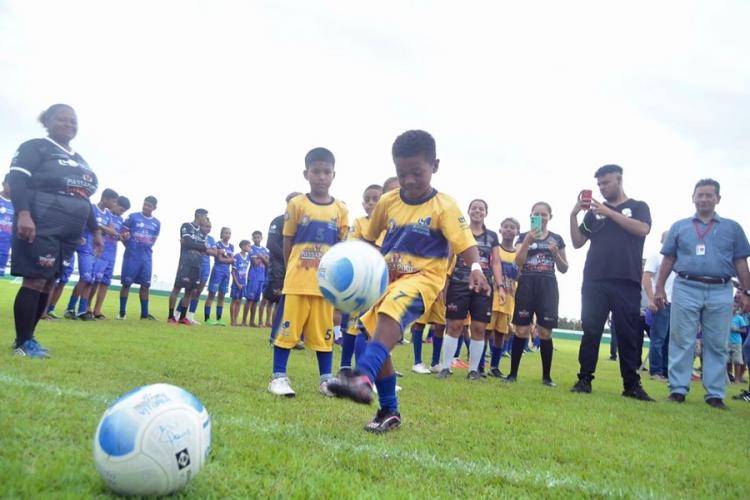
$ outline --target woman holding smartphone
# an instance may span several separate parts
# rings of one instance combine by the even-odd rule
[[[537,202],[531,208],[531,231],[519,235],[517,244],[515,261],[520,269],[518,284],[515,296],[515,306],[512,322],[515,326],[515,335],[512,340],[511,357],[511,370],[505,381],[516,382],[521,358],[531,332],[531,323],[536,323],[540,340],[540,348],[543,375],[541,380],[545,386],[556,387],[551,378],[551,368],[553,352],[552,329],[558,326],[558,316],[559,294],[555,271],[565,273],[568,268],[564,242],[561,236],[548,230],[547,225],[552,216],[551,206],[545,202]]]

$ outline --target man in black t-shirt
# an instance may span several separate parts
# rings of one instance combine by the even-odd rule
[[[202,258],[208,251],[207,242],[207,235],[199,229],[207,221],[208,211],[204,209],[196,209],[193,223],[184,223],[180,230],[181,242],[180,257],[176,279],[169,300],[169,313],[168,322],[174,324],[178,323],[188,325],[192,324],[186,317],[192,291],[200,285],[200,270]],[[174,315],[174,311],[179,291],[184,288],[185,290],[179,322]]]
[[[270,260],[267,278],[267,282],[263,293],[264,299],[268,301],[267,312],[267,318],[275,318],[276,314],[276,305],[280,299],[284,281],[285,273],[285,265],[283,251],[283,236],[284,216],[283,214],[273,219],[270,225],[267,238],[267,247],[270,253]],[[286,202],[297,196],[302,193],[296,192],[292,192],[286,198]],[[273,328],[272,334],[269,340],[273,343]],[[266,323],[266,326],[271,326]]]
[[[600,342],[607,316],[612,312],[612,320],[617,332],[617,346],[620,353],[620,369],[624,387],[623,396],[645,401],[653,401],[641,387],[639,371],[643,342],[643,334],[639,327],[641,286],[641,261],[645,237],[650,232],[651,222],[650,210],[646,203],[627,198],[622,187],[622,167],[615,165],[605,165],[597,170],[595,177],[605,202],[585,198],[582,192],[570,216],[571,241],[575,249],[581,248],[587,241],[591,242],[584,267],[582,291],[582,316],[583,335],[579,351],[580,371],[572,392],[590,393],[596,367]],[[582,223],[578,225],[577,214],[583,210],[587,211]]]

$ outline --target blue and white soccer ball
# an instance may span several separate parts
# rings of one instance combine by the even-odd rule
[[[324,255],[320,262],[318,274],[318,282],[321,293],[336,309],[346,313],[358,312],[367,310],[383,295],[388,284],[388,273],[384,258],[376,248],[361,240],[343,241],[335,245]]]
[[[181,489],[200,471],[208,458],[211,442],[211,419],[201,402],[189,392],[179,387],[167,384],[155,384],[137,388],[123,395],[106,410],[99,423],[94,440],[94,459],[98,472],[112,490],[122,495],[166,495]]]

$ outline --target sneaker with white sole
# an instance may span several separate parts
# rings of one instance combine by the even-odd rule
[[[412,368],[412,372],[419,374],[428,374],[432,373],[430,369],[426,367],[423,363],[417,363],[419,364],[415,364]]]
[[[272,380],[268,387],[268,391],[273,394],[278,396],[282,396],[290,398],[295,397],[296,393],[292,388],[288,377],[280,377]]]
[[[433,365],[430,369],[430,371],[432,374],[436,374],[440,372],[442,369],[442,365],[438,363],[438,364]]]
[[[328,380],[321,382],[319,388],[319,392],[323,395],[327,397],[335,397],[335,393],[334,395],[328,388]]]
[[[50,357],[46,351],[39,350],[36,343],[31,340],[28,340],[21,345],[13,348],[13,355],[17,357],[26,357],[32,359],[44,359]]]
[[[118,314],[119,315],[115,316],[115,320],[123,321],[126,320],[126,317],[127,316]]]

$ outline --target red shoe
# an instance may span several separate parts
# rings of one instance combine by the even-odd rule
[[[187,318],[183,318],[178,321],[179,324],[188,326],[192,326],[192,322],[188,319]]]
[[[178,324],[178,323],[177,319],[173,318],[169,318],[167,321],[168,324]]]

